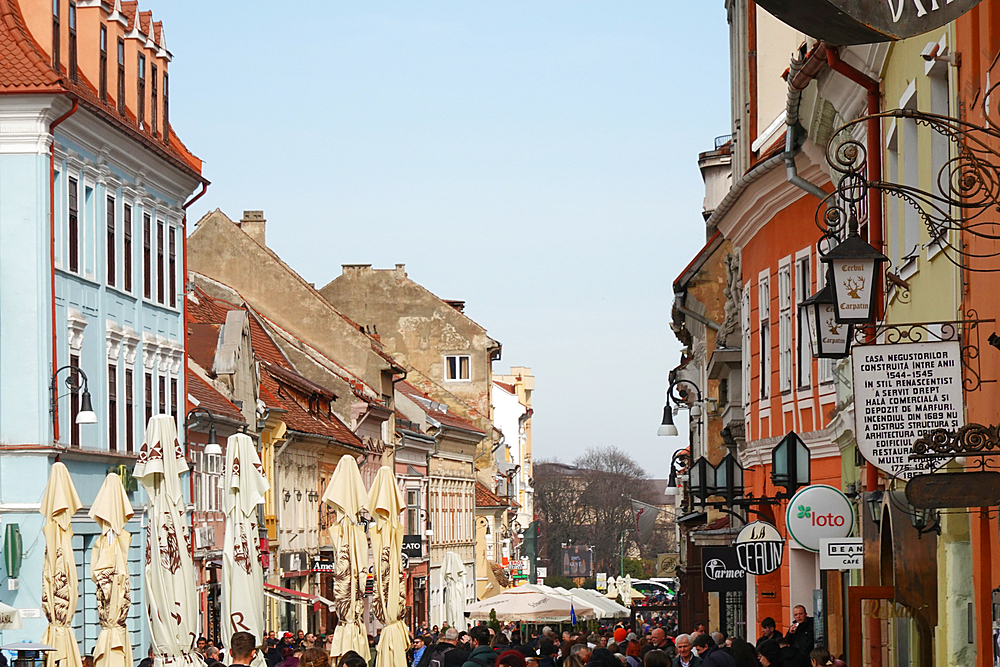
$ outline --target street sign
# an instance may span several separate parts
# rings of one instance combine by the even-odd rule
[[[677,577],[676,571],[680,564],[680,553],[662,553],[657,556],[656,566],[657,576],[662,577]]]
[[[862,569],[864,550],[862,537],[846,537],[842,538],[820,538],[819,565],[821,570],[839,570]]]
[[[779,568],[783,562],[784,544],[785,540],[773,525],[763,521],[754,521],[743,527],[737,537],[735,544],[740,565],[748,574],[763,575],[773,572]]]
[[[852,351],[854,378],[855,433],[858,447],[865,459],[887,474],[906,480],[936,468],[941,464],[933,460],[910,460],[914,440],[936,429],[956,430],[964,424],[962,365],[961,349],[958,341],[940,342],[857,346]]]
[[[596,588],[598,591],[605,592],[607,589],[607,572],[599,572],[596,576]]]
[[[539,579],[547,577],[547,567],[543,566],[536,567],[536,575]]]
[[[909,503],[919,509],[963,508],[974,507],[988,507],[1000,504],[1000,473],[988,471],[981,472],[941,473],[919,475],[911,479],[906,485],[905,494]]]
[[[801,488],[789,501],[786,511],[786,526],[789,533],[800,546],[814,552],[819,552],[819,540],[823,538],[841,538],[849,536],[853,530],[855,518],[853,504],[840,490],[828,485],[816,484]]]

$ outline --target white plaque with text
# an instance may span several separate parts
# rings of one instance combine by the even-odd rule
[[[939,427],[952,431],[964,424],[963,414],[961,349],[958,341],[942,342],[857,346],[852,349],[854,380],[856,435],[858,446],[865,459],[887,474],[906,480],[941,465],[933,460],[910,460],[913,442],[919,437]]]

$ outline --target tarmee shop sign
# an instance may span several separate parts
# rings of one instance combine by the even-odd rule
[[[852,349],[855,399],[855,430],[858,446],[865,459],[887,474],[907,480],[938,466],[933,460],[910,460],[914,440],[934,429],[956,430],[963,422],[961,347],[958,341],[943,342],[861,346]]]
[[[861,44],[899,40],[925,33],[945,25],[972,9],[981,0],[757,0],[758,5],[783,22],[812,37],[838,45]]]

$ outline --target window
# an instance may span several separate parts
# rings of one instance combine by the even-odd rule
[[[70,0],[68,16],[69,20],[69,38],[68,42],[69,56],[69,75],[72,80],[76,82],[78,73],[77,68],[77,46],[76,23],[76,4],[74,0]]]
[[[145,298],[151,298],[151,282],[152,278],[151,271],[151,247],[152,241],[151,236],[152,232],[151,227],[151,218],[148,213],[144,213],[143,218],[143,293]]]
[[[102,103],[107,103],[108,99],[107,92],[107,68],[108,64],[107,49],[107,26],[101,23],[100,30],[100,54],[99,77],[99,95]]]
[[[127,292],[131,292],[132,288],[132,209],[131,205],[127,203],[123,205],[123,284],[124,288]]]
[[[761,400],[770,398],[771,350],[769,276],[765,274],[760,277],[758,287],[759,347],[759,387]]]
[[[80,448],[80,426],[77,422],[77,417],[80,410],[80,392],[70,392],[70,418],[71,448]],[[80,356],[71,354],[70,357],[70,366],[80,368]],[[71,370],[70,373],[76,375],[75,380],[82,383],[82,378],[75,371]]]
[[[53,29],[52,40],[52,58],[53,68],[58,72],[60,69],[61,36],[60,21],[60,0],[53,0],[53,16],[52,25]]]
[[[165,273],[164,256],[165,226],[162,220],[157,222],[157,302],[163,304],[165,299]]]
[[[779,376],[780,392],[791,392],[793,371],[792,365],[791,306],[791,267],[789,262],[779,266],[778,275],[779,299]]]
[[[109,450],[113,452],[118,451],[118,423],[117,419],[118,415],[117,388],[117,366],[114,364],[108,364],[108,417],[109,439]]]
[[[144,54],[138,53],[137,88],[137,100],[136,115],[138,124],[141,129],[145,129],[145,104],[146,92],[145,88],[146,74],[146,63]]]
[[[134,451],[134,400],[133,369],[125,369],[125,434],[126,452],[131,453]]]
[[[170,378],[170,394],[171,398],[170,409],[170,413],[175,423],[176,423],[179,403],[179,391],[178,393],[179,386],[177,378]]]
[[[158,376],[158,406],[159,410],[157,414],[162,415],[167,414],[167,401],[166,380],[166,376]]]
[[[812,356],[811,352],[810,335],[807,328],[807,321],[801,306],[802,302],[811,295],[810,255],[806,254],[796,260],[795,278],[796,282],[797,324],[797,355],[798,359],[797,368],[798,372],[797,377],[798,388],[808,388],[811,384]]]
[[[115,200],[113,196],[108,196],[106,200],[107,245],[107,282],[108,286],[116,286],[117,261],[116,244],[116,215]]]
[[[742,398],[744,409],[749,409],[751,401],[751,372],[752,366],[751,343],[750,297],[750,285],[746,284],[742,292],[741,315],[742,341],[741,348],[742,371],[741,375],[742,391]]]
[[[418,489],[407,489],[406,494],[407,509],[406,510],[406,534],[411,535],[420,535],[424,532],[420,528],[420,523],[419,519],[420,511],[420,493]]]
[[[169,232],[169,261],[168,265],[169,277],[169,305],[176,308],[177,286],[176,281],[177,277],[176,254],[176,230],[172,229]]]
[[[151,131],[154,137],[157,135],[158,122],[157,86],[157,68],[155,64],[151,64],[150,68],[151,78]]]
[[[153,414],[153,377],[151,373],[145,373],[144,399],[145,401],[145,422],[147,425]]]
[[[834,360],[830,359],[819,359],[819,383],[832,383],[834,379],[833,374],[833,368]],[[820,273],[817,277],[817,290],[826,286],[828,274],[824,273]],[[822,278],[822,283],[819,282]]]
[[[118,110],[121,115],[126,115],[125,88],[125,46],[124,39],[119,38],[117,45],[118,79],[117,77],[117,94]]]
[[[68,214],[69,270],[75,273],[79,273],[79,231],[78,204],[78,183],[76,179],[72,177],[68,179],[69,186],[68,201]]]
[[[446,372],[445,379],[452,381],[470,380],[470,357],[467,355],[453,355],[446,357]]]
[[[162,130],[164,143],[169,143],[169,124],[168,101],[168,76],[166,72],[164,72],[162,79],[163,120],[163,126]]]

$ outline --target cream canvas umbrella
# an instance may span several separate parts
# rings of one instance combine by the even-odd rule
[[[465,602],[466,598],[465,566],[458,554],[452,551],[447,551],[444,556],[444,561],[442,567],[442,574],[445,591],[444,595],[445,619],[449,626],[462,631],[467,629],[465,614],[466,608]]]
[[[404,588],[402,584],[402,545],[404,529],[398,518],[404,506],[404,502],[391,469],[383,465],[376,475],[369,493],[368,510],[375,519],[375,526],[371,536],[374,559],[374,592],[372,607],[375,616],[383,625],[377,649],[376,667],[406,667],[406,652],[409,647],[408,632],[405,623],[406,605]]]
[[[148,495],[145,564],[145,587],[146,611],[151,633],[154,653],[154,667],[193,665],[199,667],[203,664],[194,655],[193,650],[197,635],[198,605],[193,564],[187,536],[184,532],[184,505],[180,476],[188,467],[179,444],[174,420],[168,414],[151,417],[146,429],[144,442],[134,469],[134,476],[139,480]]]
[[[238,631],[250,632],[260,641],[264,635],[264,582],[257,521],[257,505],[262,502],[269,485],[253,442],[249,436],[241,433],[229,437],[227,441],[225,479],[225,506],[226,516],[223,558],[222,615],[224,621],[222,639],[226,648],[231,649],[232,634]],[[258,651],[252,667],[264,667],[263,651]]]
[[[81,667],[81,658],[72,625],[72,620],[76,610],[78,595],[78,580],[72,544],[73,532],[71,525],[71,517],[82,505],[65,465],[58,462],[53,464],[39,511],[47,518],[42,530],[46,543],[42,580],[42,606],[49,624],[41,641],[55,649],[46,653],[46,667]]]
[[[94,544],[91,555],[91,577],[96,587],[97,608],[101,629],[94,651],[94,667],[132,667],[133,663],[127,621],[131,603],[130,580],[127,558],[132,536],[125,528],[125,524],[135,515],[120,477],[116,474],[108,473],[88,515],[101,527],[101,535]]]
[[[356,461],[352,456],[343,455],[323,495],[323,501],[337,512],[337,522],[330,527],[331,540],[335,549],[334,600],[339,622],[335,630],[331,647],[331,655],[336,659],[353,649],[368,662],[370,658],[367,637],[363,623],[364,591],[367,577],[368,547],[364,528],[358,520],[358,515],[368,499]]]

